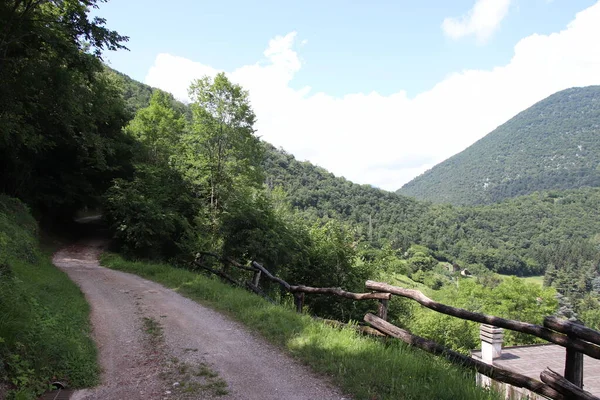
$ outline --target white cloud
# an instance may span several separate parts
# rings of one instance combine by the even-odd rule
[[[227,72],[231,79],[247,88],[258,119],[256,127],[260,136],[270,143],[282,147],[302,160],[306,159],[358,183],[369,183],[392,191],[435,164],[467,147],[522,110],[553,93],[570,87],[600,84],[600,47],[596,44],[600,33],[600,3],[579,13],[563,31],[548,35],[534,35],[524,38],[515,46],[514,55],[508,64],[488,70],[468,70],[452,74],[429,90],[409,99],[403,90],[386,97],[375,92],[349,94],[342,97],[312,92],[310,88],[292,89],[289,84],[302,65],[294,48],[295,32],[272,39],[264,54],[266,60]],[[187,99],[186,90],[190,81],[205,74],[214,74],[216,70],[203,64],[166,54],[159,54],[145,82],[171,92],[181,99]]]
[[[453,39],[458,39],[470,35],[474,35],[479,43],[483,43],[488,40],[508,13],[511,0],[477,0],[472,9],[466,14],[458,18],[445,18],[442,24],[442,28],[445,34]]]

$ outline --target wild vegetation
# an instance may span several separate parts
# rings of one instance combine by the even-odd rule
[[[7,384],[7,398],[25,399],[34,397],[48,387],[50,382],[58,380],[72,387],[86,387],[98,383],[98,368],[96,362],[96,349],[90,337],[89,307],[84,297],[77,287],[67,276],[52,265],[49,254],[38,247],[38,227],[26,206],[16,199],[0,195],[0,358],[0,381]],[[0,398],[3,391],[0,385]]]
[[[106,28],[102,19],[88,17],[89,8],[98,5],[96,0],[65,0],[57,1],[9,0],[0,3],[0,179],[0,319],[0,397],[23,399],[35,398],[55,380],[61,380],[73,387],[92,386],[99,380],[95,346],[89,336],[89,308],[78,287],[52,265],[49,255],[39,249],[37,224],[21,201],[25,202],[46,227],[67,219],[81,206],[94,204],[115,177],[126,173],[133,143],[121,130],[128,117],[117,81],[104,69],[100,59],[102,51],[122,48],[126,38]]]
[[[436,299],[467,309],[535,322],[550,314],[583,319],[589,326],[600,328],[600,219],[595,211],[600,207],[600,187],[541,191],[487,205],[461,206],[425,202],[345,180],[259,140],[254,131],[255,116],[246,91],[222,73],[212,77],[198,77],[189,88],[191,103],[185,106],[170,95],[138,83],[101,64],[102,50],[122,49],[127,38],[105,28],[103,19],[88,17],[88,8],[97,6],[97,1],[11,1],[0,4],[0,49],[4,55],[0,60],[0,192],[25,202],[47,230],[69,220],[79,208],[101,206],[114,238],[115,248],[130,259],[164,260],[187,269],[198,251],[210,251],[245,262],[257,260],[290,283],[362,291],[366,278],[417,286]],[[488,183],[489,193],[528,193],[532,190],[569,187],[565,177],[580,176],[575,187],[596,184],[594,138],[599,116],[596,87],[562,92],[526,111],[482,141],[488,150],[506,149],[509,180],[495,179]],[[67,362],[39,370],[26,364],[47,357],[33,347],[38,338],[15,339],[11,304],[21,304],[19,298],[45,299],[21,303],[26,316],[61,334],[54,324],[68,313],[81,316],[87,312],[67,289],[56,299],[80,310],[57,307],[49,312],[40,304],[49,304],[39,279],[51,280],[40,257],[28,258],[33,251],[31,220],[15,208],[14,216],[6,211],[0,237],[6,263],[0,274],[0,284],[12,289],[0,292],[7,318],[0,318],[3,375],[24,390],[34,390],[31,382],[47,382],[51,374],[84,384],[94,381],[93,355],[75,357],[86,373],[71,370]],[[451,321],[395,298],[389,316],[396,323],[462,351],[478,346],[476,325]],[[298,330],[286,331],[277,338],[293,351],[303,343],[316,343],[308,359],[320,370],[340,375],[351,367],[338,360],[357,358],[338,349],[323,328],[296,315],[289,323],[313,336],[301,340],[290,337]],[[310,313],[346,321],[360,319],[373,304],[345,302],[312,295],[305,302]],[[188,271],[120,261],[146,276],[165,272],[164,283],[170,284],[169,275],[185,286],[204,285],[204,279]],[[254,325],[253,318],[270,319],[264,310],[278,314],[280,309],[260,306],[253,315],[236,294],[227,307],[243,321]],[[534,168],[513,149],[531,149],[534,158],[549,153],[562,160],[558,169],[539,164],[536,177],[524,178]],[[545,275],[544,286],[499,277],[497,273],[521,275]],[[398,388],[364,386],[346,381],[347,387],[359,393],[390,393]],[[370,340],[352,338],[352,346],[378,355],[384,348]],[[426,373],[431,364],[416,362],[424,368],[416,372],[415,391],[425,388]],[[415,362],[405,349],[399,348],[393,365]],[[509,192],[502,187],[518,177],[527,185]],[[508,336],[509,343],[530,343],[529,337]],[[19,233],[13,218],[21,218],[26,233]],[[277,287],[264,287],[272,297],[280,298]],[[13,210],[15,200],[4,200],[6,210]],[[13,238],[23,241],[23,249],[14,247]],[[548,132],[561,139],[543,141]],[[567,157],[576,146],[576,162]],[[477,199],[461,189],[459,195]],[[477,202],[504,198],[496,195]],[[472,276],[459,275],[466,268]]]
[[[587,188],[539,192],[506,200],[496,204],[476,206],[459,206],[419,202],[403,196],[397,196],[369,186],[351,183],[307,162],[299,162],[291,155],[266,144],[266,166],[267,185],[283,188],[292,207],[310,221],[337,220],[352,226],[358,242],[358,257],[363,261],[371,264],[373,270],[405,275],[434,289],[450,284],[456,275],[446,273],[451,264],[475,274],[478,281],[488,287],[497,286],[501,280],[492,273],[523,276],[548,274],[545,280],[546,285],[555,288],[559,294],[559,314],[569,318],[580,318],[591,326],[598,328],[597,309],[599,305],[598,278],[600,274],[600,219],[595,211],[600,207],[600,188]]]
[[[600,86],[566,89],[543,100],[514,117],[465,150],[444,161],[402,187],[397,193],[439,203],[464,204],[488,204],[537,191],[600,186],[600,143],[598,139],[600,130]]]
[[[67,216],[79,207],[92,204],[107,187],[115,176],[126,173],[129,148],[121,129],[128,117],[116,82],[102,65],[100,57],[103,50],[121,49],[127,38],[105,28],[103,19],[88,19],[88,8],[96,6],[97,0],[81,1],[74,0],[56,1],[11,0],[0,3],[0,55],[0,168],[3,172],[0,181],[0,192],[23,199],[38,214],[49,220]]]
[[[422,399],[496,399],[495,394],[474,386],[474,373],[449,364],[444,360],[413,349],[399,342],[386,343],[360,335],[350,328],[340,329],[328,326],[312,319],[309,315],[296,313],[292,308],[291,299],[284,299],[284,305],[274,305],[255,295],[194,272],[157,263],[127,261],[117,254],[105,254],[101,260],[102,264],[112,268],[136,274],[174,288],[178,288],[179,293],[228,314],[261,334],[274,344],[284,347],[292,354],[308,364],[317,371],[332,377],[345,390],[357,399],[395,399],[399,398]]]

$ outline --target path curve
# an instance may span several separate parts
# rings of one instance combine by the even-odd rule
[[[163,286],[134,275],[101,267],[97,259],[105,243],[99,239],[91,239],[62,249],[54,255],[53,262],[78,284],[90,304],[93,335],[98,347],[100,364],[103,371],[101,385],[96,388],[77,391],[71,399],[125,399],[129,400],[146,399],[210,398],[217,395],[202,393],[194,395],[177,392],[177,377],[165,372],[165,366],[173,361],[186,366],[207,365],[218,373],[227,384],[229,393],[218,397],[222,399],[258,400],[281,399],[345,399],[339,390],[281,351],[245,329],[242,325],[212,310],[190,300]],[[149,340],[144,322],[151,318],[163,327],[162,341]]]

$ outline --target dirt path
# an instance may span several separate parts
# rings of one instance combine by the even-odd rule
[[[243,326],[160,285],[133,275],[100,267],[98,260],[103,244],[102,240],[89,240],[64,248],[55,254],[53,261],[79,285],[91,305],[91,315],[94,337],[98,346],[100,363],[103,369],[102,384],[96,388],[76,392],[72,399],[185,399],[189,398],[256,399],[343,399],[341,392],[289,357],[273,346],[245,330]]]

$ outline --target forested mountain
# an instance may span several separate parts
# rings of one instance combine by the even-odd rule
[[[401,196],[367,185],[359,185],[340,177],[336,177],[331,173],[306,161],[299,161],[292,155],[263,142],[265,153],[264,165],[267,185],[271,188],[283,187],[292,206],[312,218],[335,218],[357,226],[360,235],[374,244],[389,242],[395,247],[407,247],[419,234],[418,226],[414,223],[416,217],[423,214],[429,207],[426,203],[420,202],[405,196]]]
[[[405,251],[414,243],[430,248],[439,260],[447,260],[476,269],[480,267],[499,272],[526,275],[543,273],[547,266],[547,260],[542,254],[564,242],[572,240],[590,240],[600,233],[600,219],[595,211],[600,207],[600,189],[592,188],[565,191],[559,190],[522,196],[495,204],[465,207],[424,202],[365,185],[355,184],[309,162],[296,160],[294,156],[265,142],[261,142],[264,154],[265,182],[270,189],[282,188],[291,207],[311,221],[335,219],[351,226],[360,240],[376,248],[387,246]],[[131,89],[125,93],[125,101],[131,103],[126,93],[136,93],[140,90]],[[146,86],[129,79],[127,84]]]
[[[537,255],[542,248],[555,246],[562,242],[577,239],[589,239],[600,233],[600,219],[595,211],[600,207],[600,188],[586,188],[575,190],[541,192],[515,198],[496,204],[466,207],[420,202],[405,196],[397,195],[366,185],[359,185],[337,177],[323,169],[306,162],[300,162],[284,151],[265,143],[266,151],[265,167],[268,185],[283,187],[291,204],[307,216],[336,218],[356,226],[360,235],[377,248],[389,242],[392,247],[406,249],[412,244],[421,244],[437,252],[439,258],[469,264],[479,264],[499,272],[519,274],[533,274],[543,272],[546,266],[539,262]]]
[[[396,195],[365,185],[357,185],[306,162],[300,162],[284,151],[265,143],[265,168],[267,184],[270,188],[282,187],[290,204],[304,217],[313,220],[334,218],[354,227],[360,256],[364,260],[373,263],[376,269],[404,274],[431,287],[438,287],[444,271],[435,265],[440,261],[448,261],[470,270],[480,277],[489,276],[487,271],[519,275],[533,275],[546,273],[545,284],[559,291],[560,315],[572,318],[576,313],[591,326],[600,326],[600,313],[597,298],[600,294],[600,217],[597,211],[600,207],[600,188],[586,188],[538,192],[505,200],[499,203],[476,206],[458,206],[417,201],[401,195]],[[497,279],[484,280],[484,285],[498,285]]]
[[[457,154],[404,185],[397,193],[439,203],[464,204],[489,204],[508,198],[543,190],[556,189],[570,189],[588,186],[600,187],[600,86],[567,89],[552,95],[514,117],[462,152]]]
[[[106,69],[115,75],[120,82],[120,84],[127,111],[133,116],[139,109],[147,107],[154,92],[161,90],[137,81],[122,73],[109,67],[105,66]],[[189,113],[189,108],[183,103],[174,99],[173,97],[169,95],[174,109],[183,114]]]

